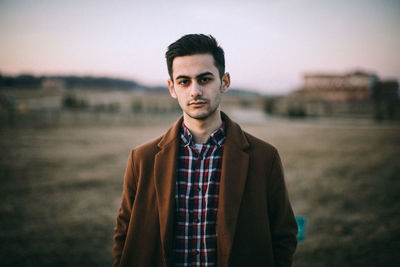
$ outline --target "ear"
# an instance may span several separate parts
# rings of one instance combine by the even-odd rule
[[[230,85],[230,75],[227,71],[222,77],[222,81],[221,92],[224,93],[227,91]]]
[[[171,96],[176,99],[177,97],[176,92],[175,94],[174,83],[170,78],[168,81],[168,85],[169,91]]]

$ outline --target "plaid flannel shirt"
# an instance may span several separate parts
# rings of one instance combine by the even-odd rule
[[[194,144],[192,135],[182,122],[180,138],[179,156],[176,186],[175,203],[176,201],[175,216],[174,235],[175,239],[174,244],[174,266],[217,266],[217,216],[219,193],[223,148],[225,138],[225,129],[224,124],[218,129],[211,134],[208,140],[205,144]]]

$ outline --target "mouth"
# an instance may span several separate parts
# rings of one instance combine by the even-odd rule
[[[200,107],[206,104],[208,102],[204,100],[196,100],[195,101],[191,101],[190,100],[189,105],[195,107]]]

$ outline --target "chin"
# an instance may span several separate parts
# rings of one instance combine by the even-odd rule
[[[203,114],[199,115],[193,115],[195,116],[189,115],[189,116],[194,119],[201,120],[205,120],[210,117],[209,114]]]
[[[187,112],[187,115],[192,118],[194,119],[201,120],[205,120],[212,116],[213,116],[217,109],[213,110],[199,111],[198,112],[194,111],[195,112]]]

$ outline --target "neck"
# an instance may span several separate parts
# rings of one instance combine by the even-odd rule
[[[220,111],[218,108],[211,116],[203,120],[195,119],[190,117],[186,114],[184,112],[184,120],[185,126],[189,129],[193,136],[194,142],[197,144],[202,144],[206,142],[211,134],[212,133],[221,126],[222,122]]]

